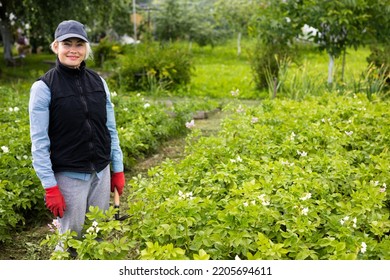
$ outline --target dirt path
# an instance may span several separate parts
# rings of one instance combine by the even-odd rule
[[[40,246],[41,241],[50,233],[47,224],[51,222],[51,219],[40,224],[18,233],[13,236],[13,240],[8,245],[0,245],[0,260],[46,260],[50,258],[51,252],[47,246]],[[160,164],[167,159],[176,160],[181,160],[185,146],[185,138],[178,138],[163,143],[159,151],[152,156],[139,161],[132,169],[132,170],[126,173],[127,180],[136,175],[141,173],[146,174],[149,169]],[[223,118],[223,113],[218,111],[212,114],[208,114],[208,118],[204,119],[196,119],[195,124],[197,128],[201,129],[205,136],[214,134],[218,131],[221,119]],[[126,209],[126,203],[122,203],[120,211],[122,214]],[[125,197],[129,189],[124,192]]]

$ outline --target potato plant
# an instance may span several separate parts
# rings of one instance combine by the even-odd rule
[[[371,102],[361,95],[352,97],[327,95],[319,98],[307,98],[301,102],[282,100],[265,101],[257,106],[250,107],[233,103],[229,108],[233,113],[224,121],[219,136],[205,138],[198,135],[196,129],[188,139],[186,158],[178,164],[168,161],[160,166],[150,170],[148,177],[136,177],[130,184],[134,190],[129,200],[130,230],[124,233],[129,239],[138,241],[141,246],[141,258],[146,255],[152,245],[164,247],[170,244],[172,248],[181,248],[190,259],[202,249],[213,259],[356,259],[389,259],[390,238],[389,197],[387,186],[389,182],[389,149],[390,139],[388,103],[377,100]]]
[[[28,114],[26,99],[22,97],[19,97],[14,94],[15,88],[0,87],[0,93],[3,105],[0,111],[1,120],[0,127],[2,134],[0,141],[1,150],[0,151],[0,242],[2,242],[10,240],[12,230],[18,227],[23,226],[26,222],[44,218],[43,188],[37,188],[41,185],[32,168],[29,133]]]

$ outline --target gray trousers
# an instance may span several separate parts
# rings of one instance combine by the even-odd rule
[[[109,164],[101,173],[100,179],[94,172],[89,180],[74,179],[60,174],[55,175],[58,185],[65,199],[66,207],[63,218],[58,218],[61,227],[60,229],[60,233],[65,233],[68,229],[78,233],[78,237],[80,239],[86,216],[85,216],[90,206],[97,206],[103,210],[107,210],[109,207],[110,193],[110,169]]]

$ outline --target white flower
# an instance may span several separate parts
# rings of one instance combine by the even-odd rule
[[[353,131],[345,131],[345,133],[346,135],[351,136],[353,133]]]
[[[357,227],[356,223],[357,225],[357,220],[356,216],[353,220],[353,227],[356,228]]]
[[[361,245],[361,250],[360,250],[362,254],[363,252],[363,255],[366,251],[367,250],[367,246],[365,242],[362,242]]]
[[[349,216],[346,216],[340,220],[341,225],[344,225],[345,222],[349,220]]]
[[[194,199],[193,194],[192,192],[183,193],[181,190],[179,190],[178,195],[179,195],[179,199],[183,200],[187,199],[191,199],[190,200]]]
[[[98,226],[98,222],[94,221],[93,221],[92,225],[93,227],[97,227]]]
[[[53,219],[52,224],[48,224],[49,229],[51,232],[55,232],[58,228],[58,231],[61,227],[61,226],[58,220],[57,219]]]
[[[1,148],[4,153],[8,153],[9,152],[9,148],[6,146],[2,146]]]
[[[117,92],[116,91],[112,91],[114,92],[111,92],[111,96],[113,97],[117,96]]]
[[[266,200],[265,195],[266,194],[262,194],[258,196],[258,198],[261,202],[263,206],[267,206],[270,205],[270,201],[268,200]]]
[[[232,90],[231,93],[232,96],[238,96],[239,94],[239,89],[235,89],[237,90]]]
[[[294,166],[294,163],[291,163],[287,161],[283,161],[282,159],[281,163],[282,165],[293,166]]]
[[[195,127],[195,123],[194,120],[189,121],[191,122],[186,122],[185,126],[189,129],[191,129]]]
[[[307,152],[303,151],[301,153],[298,149],[297,151],[297,154],[301,156],[302,157],[306,157],[307,156]]]
[[[93,233],[94,232],[94,228],[93,227],[89,227],[86,232],[89,233]]]
[[[244,111],[244,110],[240,104],[238,108],[236,111],[238,113],[243,113]]]
[[[230,162],[234,163],[238,162],[242,162],[242,160],[239,155],[236,159],[230,159]]]
[[[308,214],[308,210],[309,210],[306,206],[305,208],[303,208],[301,213],[303,214],[301,215],[307,215]]]
[[[305,196],[300,198],[303,202],[304,201],[311,198],[311,193],[307,193]]]
[[[59,221],[57,220],[59,219],[53,219],[52,224],[58,229],[62,228],[61,227],[61,225]]]
[[[386,183],[383,183],[382,187],[380,188],[380,192],[382,192],[382,193],[386,191],[387,186]]]
[[[258,122],[259,119],[256,117],[252,117],[251,123],[253,123],[253,124]]]
[[[243,203],[244,207],[247,207],[249,204],[246,202]]]
[[[268,201],[262,201],[262,205],[265,206],[269,206],[270,204],[270,202]]]
[[[151,105],[149,103],[145,103],[143,107],[145,108],[145,109],[150,107]]]
[[[293,141],[295,139],[296,135],[293,131],[290,136],[290,140]]]

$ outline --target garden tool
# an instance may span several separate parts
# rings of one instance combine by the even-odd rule
[[[130,217],[129,215],[125,215],[121,217],[120,216],[119,212],[120,202],[120,196],[117,190],[115,188],[114,195],[114,208],[118,210],[117,211],[115,215],[115,220],[123,221],[124,220]]]

